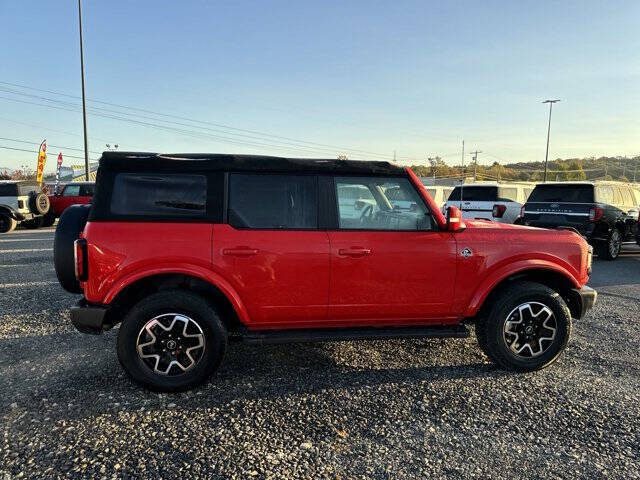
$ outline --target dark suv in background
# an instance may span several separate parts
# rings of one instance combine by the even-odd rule
[[[617,259],[623,243],[633,243],[638,233],[638,221],[639,209],[637,192],[627,185],[612,182],[592,183],[583,182],[569,183],[544,183],[536,186],[522,210],[521,223],[530,226],[548,228],[571,228],[577,230],[594,248],[599,257],[609,260]]]

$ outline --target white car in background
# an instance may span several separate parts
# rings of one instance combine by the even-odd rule
[[[425,184],[425,188],[431,197],[440,208],[443,207],[454,188],[453,186],[426,185]]]
[[[365,207],[369,206],[377,208],[377,204],[373,195],[369,189],[362,185],[355,184],[351,185],[342,185],[338,187],[338,193],[340,214],[343,218],[352,219],[359,219],[365,211]]]
[[[41,225],[45,215],[48,213],[50,206],[49,198],[42,190],[41,186],[38,182],[32,181],[0,180],[0,233],[7,233],[13,231],[20,222],[25,228],[37,228]]]
[[[520,217],[521,209],[534,187],[533,185],[504,184],[469,184],[471,185],[456,186],[451,193],[444,207],[445,212],[449,206],[455,206],[461,209],[464,218],[473,219],[484,219],[504,223],[513,223]]]

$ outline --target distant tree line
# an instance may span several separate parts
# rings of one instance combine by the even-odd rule
[[[548,163],[547,179],[553,181],[610,180],[629,182],[634,181],[640,182],[640,156],[633,157],[599,157],[560,159],[553,160]],[[441,157],[429,158],[427,165],[415,165],[411,167],[418,176],[441,178],[464,178],[475,177],[479,180],[506,181],[528,181],[535,182],[543,180],[544,174],[544,162],[523,162],[503,164],[496,162],[490,165],[465,165],[463,169],[462,165],[447,165]]]

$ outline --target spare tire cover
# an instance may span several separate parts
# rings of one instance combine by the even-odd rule
[[[80,234],[83,230],[87,220],[90,209],[90,205],[73,205],[65,210],[59,219],[54,238],[54,264],[57,277],[59,282],[64,289],[71,293],[84,293],[75,275],[74,252],[74,241],[78,239]]]
[[[42,193],[35,193],[30,195],[29,202],[29,207],[31,212],[38,215],[42,215],[46,214],[49,210],[50,206],[50,201],[47,195],[41,192]]]

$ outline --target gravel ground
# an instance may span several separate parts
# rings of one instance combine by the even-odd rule
[[[40,231],[0,235],[0,478],[395,478],[640,478],[640,270],[633,254],[625,280],[625,294],[603,294],[589,318],[574,323],[574,335],[564,356],[552,368],[533,374],[509,374],[492,367],[480,353],[474,339],[292,345],[257,347],[232,343],[221,369],[204,388],[178,395],[154,394],[134,386],[122,372],[115,354],[115,330],[98,337],[77,334],[69,322],[68,308],[77,297],[64,293],[55,282],[51,251],[10,252],[6,250],[51,248],[52,232]],[[604,278],[612,264],[596,261],[594,278]]]

